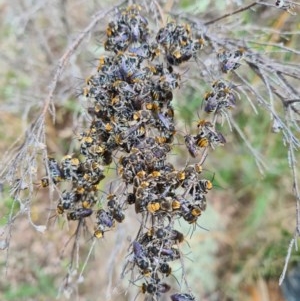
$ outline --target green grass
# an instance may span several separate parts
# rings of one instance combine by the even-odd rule
[[[46,275],[40,270],[35,270],[36,283],[25,282],[21,284],[17,287],[13,287],[9,284],[4,290],[4,295],[3,293],[4,300],[9,301],[17,301],[40,300],[38,301],[46,300],[55,299],[57,293],[57,289],[54,283],[53,277]]]
[[[8,193],[5,188],[4,194],[3,192],[3,197],[1,201],[1,207],[0,205],[1,211],[0,226],[4,226],[9,223],[9,217],[11,213],[13,217],[19,210],[20,208],[19,202],[18,202],[11,197],[10,197]]]

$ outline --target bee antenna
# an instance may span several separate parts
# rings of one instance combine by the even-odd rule
[[[209,229],[199,225],[200,224],[196,223],[195,226],[199,227],[201,229],[209,232],[210,230]]]

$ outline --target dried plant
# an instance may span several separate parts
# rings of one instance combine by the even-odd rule
[[[300,230],[300,194],[298,185],[297,162],[300,92],[298,86],[300,76],[297,45],[298,33],[290,23],[281,31],[269,25],[270,13],[281,12],[293,19],[299,5],[291,1],[255,1],[242,5],[232,4],[233,11],[217,17],[207,8],[202,12],[180,10],[170,2],[151,1],[140,5],[123,2],[95,14],[89,24],[71,43],[59,61],[41,108],[23,136],[4,154],[0,181],[8,184],[13,201],[7,224],[2,233],[1,249],[6,249],[8,255],[12,228],[18,217],[25,214],[36,231],[45,232],[54,213],[48,212],[46,224],[36,224],[32,218],[32,209],[37,190],[47,190],[52,205],[55,201],[55,218],[64,217],[73,232],[63,251],[71,245],[68,271],[60,290],[67,299],[76,291],[97,242],[114,232],[117,224],[120,230],[127,221],[139,220],[138,230],[132,235],[120,277],[129,280],[128,296],[141,297],[147,300],[166,300],[166,295],[173,301],[196,300],[199,293],[189,284],[189,274],[185,268],[186,257],[182,246],[187,239],[182,230],[183,224],[190,225],[192,234],[197,231],[198,221],[205,212],[210,191],[214,188],[213,178],[205,175],[206,161],[216,154],[215,149],[226,144],[231,132],[238,135],[248,149],[262,175],[268,168],[268,163],[252,144],[250,139],[236,120],[241,111],[248,119],[262,110],[269,114],[272,133],[282,136],[282,144],[286,149],[296,207],[295,231],[289,245],[286,260],[279,284],[284,280],[292,250],[296,245]],[[97,25],[105,36],[101,42],[106,52],[99,57],[92,73],[80,87],[79,98],[86,99],[86,105],[74,137],[77,141],[62,159],[48,152],[46,129],[49,115],[55,121],[57,103],[55,97],[59,82],[74,54]],[[189,123],[198,117],[198,122],[187,129],[174,108],[189,107],[188,95],[197,95],[196,113],[189,118]],[[89,250],[84,261],[81,255],[82,234],[86,229],[89,234]],[[110,258],[111,263],[120,252],[120,247],[115,246]],[[106,30],[98,22],[108,17]],[[109,271],[109,291],[114,271]],[[41,166],[45,166],[44,175],[40,175]],[[245,21],[245,14],[252,20]],[[186,160],[180,160],[183,153]],[[178,264],[180,273],[174,267]],[[214,157],[215,163],[221,158]],[[219,173],[216,165],[214,173]],[[111,297],[108,291],[106,299]]]

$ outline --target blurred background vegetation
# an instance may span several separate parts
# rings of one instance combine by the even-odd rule
[[[186,257],[186,268],[193,290],[204,300],[285,301],[278,285],[278,280],[283,268],[287,249],[295,227],[295,201],[292,191],[292,179],[287,159],[287,151],[280,136],[272,133],[269,114],[261,110],[256,115],[243,106],[241,101],[233,114],[235,120],[243,130],[253,147],[261,153],[267,167],[263,176],[259,171],[253,158],[238,135],[226,128],[227,144],[211,153],[206,163],[206,174],[213,179],[215,189],[208,195],[208,208],[198,224],[209,231],[181,224],[187,241],[183,246]],[[42,108],[57,62],[77,35],[88,25],[94,12],[113,6],[114,1],[85,1],[79,0],[69,1],[1,0],[0,5],[0,36],[1,42],[0,65],[0,151],[5,165],[12,144],[20,146],[26,130]],[[71,250],[68,241],[75,230],[63,220],[50,219],[44,234],[38,232],[29,224],[27,216],[19,216],[11,229],[9,249],[1,239],[0,261],[2,276],[0,280],[0,300],[32,300],[65,300],[67,295],[59,292],[65,276]],[[85,101],[81,95],[84,79],[95,70],[97,56],[103,51],[104,32],[110,15],[106,17],[80,46],[71,58],[59,81],[54,100],[56,113],[55,123],[50,115],[46,125],[48,153],[59,158],[75,149],[77,144],[75,136],[86,120]],[[136,295],[137,287],[125,294],[128,282],[119,279],[129,239],[128,235],[138,222],[134,216],[109,234],[102,240],[97,242],[78,286],[74,284],[74,294],[78,300],[133,300]],[[196,121],[195,111],[200,111],[204,92],[209,88],[200,83],[202,94],[183,86],[175,98],[176,116],[184,131]],[[174,6],[178,12],[200,13],[204,11],[212,18],[234,9],[239,4],[248,4],[249,1],[182,1],[166,1],[165,6]],[[257,27],[267,23],[276,30],[287,28],[300,31],[298,20],[285,12],[275,10],[264,14],[265,20],[260,19],[254,20],[253,14],[248,12],[242,13],[246,22],[256,22]],[[33,221],[42,225],[56,206],[47,192],[37,189],[30,213]],[[9,214],[13,208],[13,201],[9,195],[9,188],[1,183],[0,222],[0,234],[4,233]],[[91,247],[90,236],[82,236],[82,247],[80,260],[82,266]],[[299,261],[299,253],[293,251],[290,262],[290,268]],[[275,42],[280,41],[280,37],[270,34],[269,38]],[[290,40],[294,47],[298,47],[300,40]],[[41,161],[39,175],[44,175],[45,171]],[[116,173],[110,169],[109,173],[112,179]],[[286,56],[287,63],[295,56]],[[186,158],[177,164],[184,166]],[[108,258],[115,260],[114,266]],[[241,29],[235,34],[242,35]],[[195,120],[189,119],[192,113]],[[258,79],[253,77],[253,84]]]

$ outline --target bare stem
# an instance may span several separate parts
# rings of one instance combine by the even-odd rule
[[[251,3],[251,4],[241,8],[237,10],[230,13],[224,15],[212,20],[205,23],[203,24],[206,25],[210,25],[219,21],[226,18],[234,15],[249,9],[254,6],[260,3],[256,1],[256,2]]]

